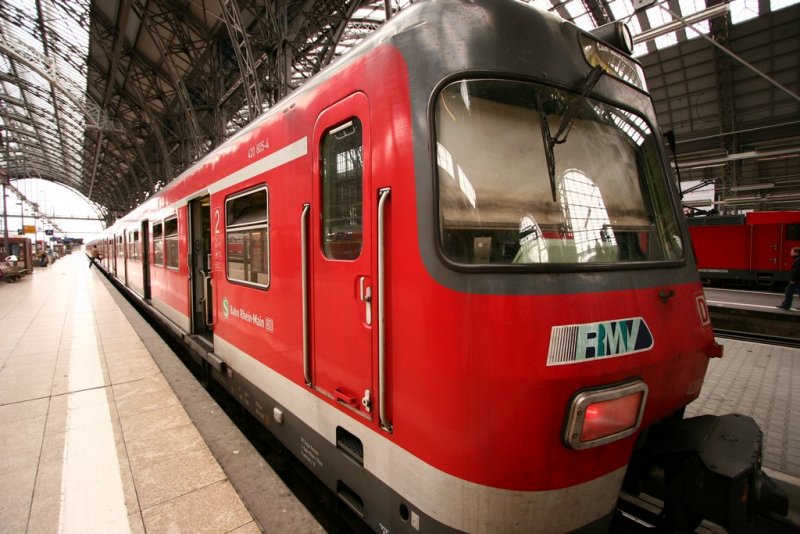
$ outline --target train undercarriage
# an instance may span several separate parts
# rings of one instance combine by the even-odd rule
[[[714,525],[734,534],[764,531],[768,524],[769,531],[775,533],[800,531],[787,519],[788,501],[786,492],[761,469],[762,433],[752,418],[737,414],[718,416],[706,415],[685,419],[679,414],[655,425],[640,437],[626,475],[615,519],[615,531],[624,532],[656,531],[660,532],[689,533],[701,530],[715,531]],[[712,524],[710,528],[700,526]]]

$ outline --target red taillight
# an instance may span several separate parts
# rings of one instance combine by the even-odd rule
[[[586,410],[580,436],[581,442],[586,442],[616,434],[635,427],[636,425],[643,395],[643,391],[620,398],[606,401],[597,402],[589,405]]]
[[[641,421],[647,396],[647,387],[641,380],[604,389],[579,392],[573,399],[569,412],[564,441],[574,449],[582,449],[604,444],[629,436],[637,430]]]

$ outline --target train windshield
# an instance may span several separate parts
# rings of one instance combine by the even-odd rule
[[[675,261],[683,257],[683,246],[666,176],[662,170],[657,147],[658,138],[641,116],[608,104],[551,87],[506,80],[464,80],[447,85],[437,98],[435,112],[437,142],[439,237],[445,257],[458,264],[479,265],[604,264]]]

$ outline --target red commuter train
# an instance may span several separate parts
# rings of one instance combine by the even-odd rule
[[[750,285],[763,285],[784,284],[788,282],[791,266],[790,249],[800,246],[800,211],[775,211],[771,212],[751,212],[741,215],[724,215],[693,217],[687,219],[700,276],[705,281],[713,283],[735,282]]]
[[[107,230],[103,266],[189,344],[210,372],[376,532],[540,532],[608,530],[622,490],[637,492],[658,472],[667,521],[678,528],[705,516],[734,529],[745,523],[767,481],[759,472],[760,434],[751,418],[710,416],[683,421],[683,408],[698,396],[710,357],[720,357],[681,212],[640,66],[630,57],[630,38],[618,24],[590,34],[552,15],[511,0],[439,0],[415,4]],[[721,473],[716,428],[724,428],[747,452],[720,463],[736,469]],[[710,482],[696,488],[698,475]]]

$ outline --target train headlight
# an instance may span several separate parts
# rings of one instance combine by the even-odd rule
[[[591,38],[583,33],[580,38],[581,45],[586,61],[593,67],[599,67],[609,75],[634,86],[643,91],[647,92],[647,88],[643,69],[637,61],[607,45]]]
[[[583,391],[576,394],[571,401],[564,437],[565,443],[574,449],[584,449],[609,443],[631,435],[639,428],[647,399],[648,388],[643,381],[635,381],[605,389]]]

